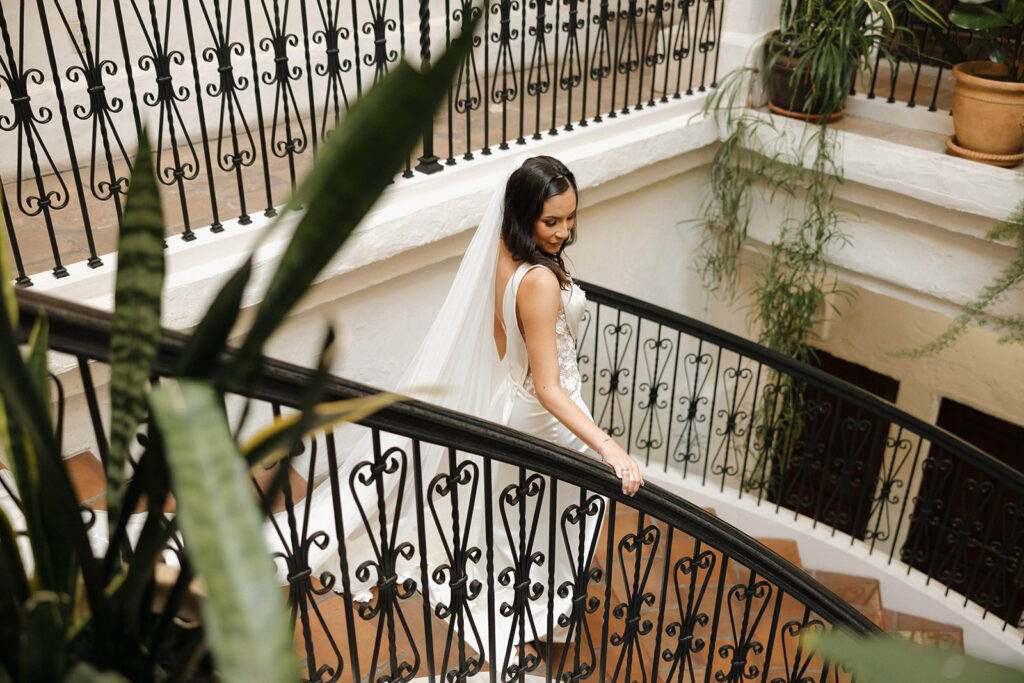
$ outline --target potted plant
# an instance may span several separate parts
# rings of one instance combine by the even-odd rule
[[[813,121],[838,118],[841,114],[855,74],[867,68],[876,51],[888,56],[888,48],[895,26],[892,9],[899,3],[889,0],[838,0],[831,2],[816,0],[783,0],[780,13],[780,29],[767,40],[765,48],[766,67],[763,75],[771,109],[775,112]],[[942,20],[923,0],[907,0],[906,5],[909,11],[932,23]]]
[[[987,55],[988,59],[967,61],[967,57],[960,55],[953,72],[955,78],[953,112],[955,136],[947,141],[948,149],[957,155],[1000,166],[1012,166],[1024,159],[1024,56],[1017,37],[1024,22],[1024,0],[968,0],[957,3],[949,13],[950,23],[973,32],[973,38],[966,51],[967,56]]]

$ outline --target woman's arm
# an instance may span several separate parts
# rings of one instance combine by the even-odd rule
[[[529,362],[538,398],[542,406],[585,443],[598,453],[622,481],[624,494],[633,495],[643,482],[638,464],[601,429],[565,392],[560,383],[557,352],[556,323],[558,311],[561,307],[561,294],[557,278],[549,269],[541,267],[532,269],[524,276],[517,293],[516,306],[518,319],[526,344]]]

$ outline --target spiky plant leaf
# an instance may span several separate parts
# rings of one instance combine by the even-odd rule
[[[108,523],[111,537],[117,524],[125,485],[125,471],[131,442],[146,409],[146,387],[161,336],[160,317],[160,302],[164,276],[163,244],[164,224],[159,191],[153,165],[147,133],[143,130],[139,138],[139,144],[120,228],[114,314],[112,322],[110,363],[111,369],[110,391],[111,403],[110,445],[106,465]]]
[[[177,505],[177,521],[184,537],[186,551],[196,573],[206,582],[208,596],[201,602],[203,626],[222,681],[295,681],[297,670],[282,592],[276,581],[274,568],[261,534],[261,519],[242,460],[232,437],[218,394],[211,386],[192,380],[166,380],[153,390],[150,399],[151,414],[159,428],[170,468]]]
[[[260,466],[268,466],[278,461],[286,455],[292,444],[316,432],[327,430],[341,422],[356,422],[396,402],[409,399],[400,394],[385,392],[376,395],[320,404],[310,411],[305,421],[300,413],[280,416],[269,425],[244,442],[239,448],[251,467]]]
[[[24,617],[23,605],[29,594],[29,585],[17,544],[17,538],[6,514],[0,509],[0,666],[14,670],[18,668],[20,634]]]
[[[25,619],[19,646],[19,678],[24,681],[57,681],[62,678],[66,659],[65,630],[66,624],[61,614],[67,611],[63,604],[71,597],[47,590],[40,590],[33,593],[25,604]]]
[[[8,252],[8,240],[5,219],[0,211],[0,299],[2,299],[2,307],[11,323],[12,327],[17,327],[18,317],[17,299],[12,284],[12,274]]]
[[[1024,679],[1024,671],[1007,667],[969,656],[957,651],[924,646],[888,635],[866,638],[834,630],[826,632],[807,632],[802,639],[805,648],[834,661],[842,662],[860,680],[866,683],[901,683],[941,681],[945,683],[1018,683]]]
[[[187,345],[180,358],[177,369],[179,375],[197,378],[209,378],[219,361],[229,335],[238,317],[245,288],[250,278],[252,267],[251,256],[229,279],[219,292],[189,339]]]
[[[945,16],[944,16],[924,0],[907,0],[908,6],[911,12],[926,22],[943,29],[947,28],[948,24]]]
[[[475,18],[429,71],[422,73],[405,63],[401,64],[358,100],[321,149],[317,163],[288,203],[288,211],[303,207],[303,213],[261,303],[240,351],[225,381],[226,388],[230,388],[249,372],[270,335],[310,286],[391,181],[419,140],[472,46]]]

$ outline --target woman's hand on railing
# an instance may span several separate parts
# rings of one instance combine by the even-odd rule
[[[608,437],[600,447],[598,451],[604,461],[612,470],[615,475],[621,480],[623,493],[630,496],[634,495],[643,483],[643,478],[637,461],[627,453],[613,440]]]

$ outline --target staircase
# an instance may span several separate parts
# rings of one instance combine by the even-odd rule
[[[768,681],[778,676],[790,681],[795,669],[809,675],[820,673],[797,652],[796,628],[815,618],[789,596],[776,602],[777,589],[734,562],[722,567],[722,554],[702,547],[694,538],[675,531],[671,536],[666,525],[625,506],[611,504],[593,562],[603,572],[589,592],[603,601],[608,590],[607,620],[603,605],[587,616],[584,636],[574,635],[569,645],[532,643],[526,647],[540,660],[527,678],[547,676],[549,666],[553,680],[576,668],[575,662],[589,663],[605,681],[627,680],[666,683],[682,680],[704,680],[710,652],[714,654],[712,675],[740,663],[748,668],[769,661]],[[304,657],[306,639],[313,643],[313,662],[305,661],[303,675],[312,680],[333,679],[342,661],[339,681],[376,680],[404,662],[411,666],[414,680],[430,670],[447,671],[457,668],[473,673],[488,671],[488,662],[473,664],[477,654],[468,646],[460,653],[457,634],[432,612],[426,615],[419,593],[401,602],[392,640],[383,618],[366,620],[357,615],[362,604],[352,603],[353,624],[350,630],[347,601],[331,589],[296,610],[296,649]],[[885,609],[881,601],[878,580],[805,568],[809,574],[886,631],[922,644],[963,649],[961,628]],[[99,459],[87,451],[65,460],[80,502],[98,510],[105,509],[105,480]],[[761,537],[760,541],[787,561],[803,569],[795,540]],[[641,620],[630,625],[615,607],[642,599]],[[719,581],[724,582],[728,599],[717,610],[712,598]],[[662,600],[666,605],[660,624],[658,617]],[[314,590],[323,588],[314,577]],[[609,643],[602,658],[600,646]],[[610,569],[611,581],[604,579]]]

